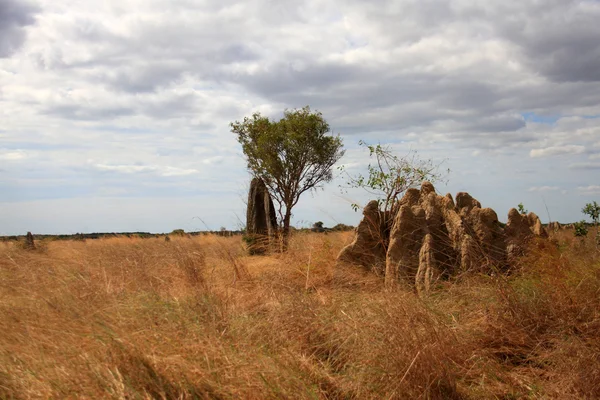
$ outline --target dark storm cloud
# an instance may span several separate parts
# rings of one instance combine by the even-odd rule
[[[34,17],[38,10],[34,5],[22,0],[0,0],[0,58],[10,56],[23,44],[26,35],[25,31],[25,27],[34,23],[35,19]]]

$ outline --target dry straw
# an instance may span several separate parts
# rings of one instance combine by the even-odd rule
[[[338,251],[351,240],[352,233],[298,233],[293,236],[287,253],[247,257],[240,237],[211,236],[139,239],[117,238],[96,240],[50,242],[45,251],[27,251],[11,243],[0,243],[0,398],[159,398],[170,399],[216,398],[278,399],[285,398],[360,399],[403,398],[548,398],[575,399],[600,397],[600,263],[592,237],[583,242],[573,240],[571,231],[558,231],[553,241],[534,242],[513,273],[491,275],[470,271],[457,278],[440,281],[435,290],[419,298],[408,284],[386,291],[382,278],[362,268],[335,265]]]

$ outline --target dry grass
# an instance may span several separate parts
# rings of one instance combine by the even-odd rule
[[[591,242],[571,240],[572,232],[562,232],[555,238],[558,245],[537,242],[518,270],[509,276],[470,275],[444,284],[433,293],[420,298],[407,288],[386,292],[381,279],[358,268],[335,266],[335,257],[343,245],[351,240],[351,233],[295,235],[288,253],[261,257],[246,257],[240,238],[202,237],[165,240],[117,238],[83,242],[50,242],[36,251],[26,251],[12,244],[0,244],[0,398],[158,398],[171,399],[204,398],[229,399],[302,398],[347,399],[390,398],[550,398],[600,398],[600,255]]]

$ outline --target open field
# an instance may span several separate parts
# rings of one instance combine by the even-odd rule
[[[382,279],[360,269],[335,265],[335,258],[342,246],[351,240],[352,232],[330,234],[296,233],[287,253],[261,257],[246,257],[240,237],[203,236],[170,240],[117,238],[82,241],[48,242],[35,251],[22,250],[16,243],[0,243],[0,399],[49,398],[209,398],[222,399],[305,398],[309,399],[382,398],[600,398],[600,254],[593,244],[594,230],[585,242],[574,239],[571,231],[560,231],[551,242],[535,242],[517,270],[509,276],[467,274],[443,284],[427,296],[419,297],[407,288],[384,290]]]

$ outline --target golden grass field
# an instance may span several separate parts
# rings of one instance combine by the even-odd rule
[[[0,399],[56,398],[161,399],[357,399],[430,398],[435,399],[600,398],[600,255],[593,243],[593,231],[585,243],[574,238],[571,231],[562,231],[549,242],[535,242],[519,267],[508,276],[464,274],[420,298],[409,287],[386,290],[381,278],[355,267],[336,266],[335,259],[340,249],[353,238],[351,232],[330,234],[296,233],[286,254],[246,257],[240,237],[201,236],[192,238],[154,239],[117,238],[82,241],[58,241],[42,244],[38,250],[28,251],[13,243],[0,243]]]

